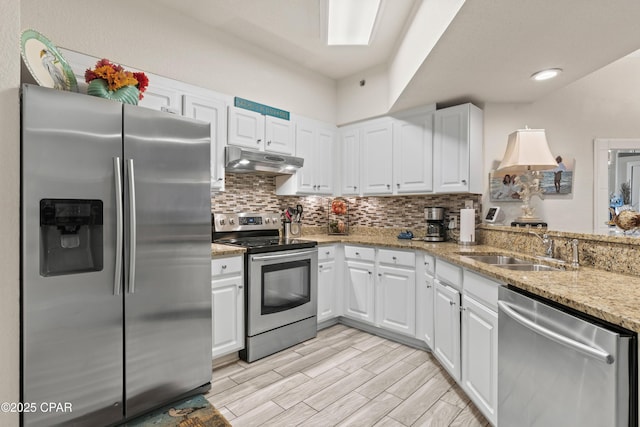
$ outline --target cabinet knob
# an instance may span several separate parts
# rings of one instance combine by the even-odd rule
[[[391,185],[389,184],[387,184],[387,189],[390,189],[391,187]]]
[[[326,251],[325,253],[326,255],[330,255],[330,251]]]
[[[428,289],[432,288],[432,285],[428,285],[426,286],[427,288]]]
[[[267,140],[267,145],[271,145],[272,141],[270,139],[268,142]]]
[[[369,273],[367,274],[372,275],[372,272],[370,271],[367,272]]]
[[[357,190],[357,186],[352,187],[354,188],[354,191]]]
[[[221,181],[224,179],[222,178],[221,177],[217,179],[217,181]]]
[[[223,270],[227,268],[227,265],[222,265],[221,267]]]
[[[355,255],[358,256],[361,254],[359,252],[355,252]]]
[[[380,273],[378,273],[378,277],[382,277],[382,274]]]
[[[400,188],[400,183],[397,183],[397,188]]]
[[[262,141],[262,139],[257,139],[257,144],[260,144]]]
[[[395,262],[397,260],[396,256],[393,256],[392,258]]]
[[[244,286],[243,285],[239,285],[238,288],[239,289],[243,289]]]
[[[467,184],[467,180],[463,179],[462,181],[461,179],[462,184],[466,184],[465,185]]]
[[[455,305],[455,302],[454,301],[450,301],[450,305],[453,305],[451,306]]]
[[[323,267],[323,266],[321,263],[319,266],[319,269],[322,269]]]

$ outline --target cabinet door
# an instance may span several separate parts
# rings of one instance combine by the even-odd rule
[[[435,280],[434,324],[434,354],[455,380],[459,382],[461,377],[460,360],[460,292]]]
[[[346,261],[345,297],[344,316],[374,324],[374,293],[373,272],[374,268],[373,264],[350,261]]]
[[[296,156],[304,158],[304,166],[296,172],[295,177],[297,180],[297,187],[296,191],[299,193],[314,193],[316,163],[314,158],[314,152],[316,136],[316,128],[303,122],[298,122],[296,128]]]
[[[244,348],[244,295],[243,280],[241,275],[236,275],[212,280],[212,357],[214,358],[229,354]]]
[[[181,94],[178,90],[155,83],[150,83],[143,95],[144,95],[143,99],[139,101],[138,105],[147,108],[160,111],[164,111],[180,115],[183,114],[181,102]]]
[[[396,193],[425,193],[433,190],[433,113],[423,114],[404,118],[395,122],[393,132],[394,163],[393,168]]]
[[[230,106],[228,113],[228,144],[242,146],[250,149],[264,151],[264,131],[265,127],[264,116],[255,112]]]
[[[417,338],[423,341],[433,350],[434,342],[434,277],[428,274],[423,274],[423,278],[418,278],[417,283],[416,296]]]
[[[415,336],[415,270],[393,267],[385,265],[378,265],[378,291],[376,295],[376,323],[381,327],[389,330]]]
[[[363,130],[362,135],[361,153],[362,157],[362,185],[364,194],[392,194],[392,173],[391,160],[393,155],[392,126],[391,122],[387,122],[367,127]]]
[[[326,261],[318,264],[318,304],[317,321],[320,322],[333,318],[337,315],[335,308],[336,295],[335,295],[337,287],[336,280],[336,276],[335,261]]]
[[[294,151],[295,133],[295,123],[291,121],[269,116],[265,116],[265,151],[275,152],[290,155],[292,155]]]
[[[463,295],[462,330],[462,386],[467,394],[485,416],[495,425],[497,421],[497,381],[498,317],[497,313],[483,305],[467,295]]]
[[[435,111],[434,140],[434,160],[435,192],[464,192],[469,191],[469,104],[456,106]],[[479,159],[473,160],[482,163]]]
[[[185,116],[207,122],[211,123],[211,186],[213,191],[220,191],[224,190],[225,175],[224,164],[224,148],[226,140],[226,103],[221,100],[202,98],[190,95],[184,95],[183,100],[183,110]]]
[[[332,195],[334,187],[334,159],[335,133],[331,130],[320,128],[317,133],[317,138],[315,146],[315,155],[308,159],[305,158],[305,163],[312,160],[315,164],[315,194]]]
[[[351,129],[342,132],[341,136],[342,150],[341,164],[342,172],[342,187],[341,191],[342,195],[358,195],[360,192],[360,129]]]

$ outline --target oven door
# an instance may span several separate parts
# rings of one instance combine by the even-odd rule
[[[317,311],[317,273],[318,267],[317,248],[285,251],[260,254],[248,254],[247,287],[248,294],[247,321],[247,336],[253,336],[286,325],[315,316]]]

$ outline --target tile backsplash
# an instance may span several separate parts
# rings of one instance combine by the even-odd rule
[[[304,224],[310,226],[327,227],[329,205],[333,197],[310,196],[276,196],[275,191],[275,175],[260,173],[227,173],[225,179],[226,191],[212,196],[212,212],[241,212],[245,211],[268,212],[280,212],[287,207],[301,204],[304,209]],[[459,210],[464,207],[464,200],[473,200],[477,212],[481,212],[481,194],[439,194],[435,195],[366,197],[345,197],[349,204],[349,226],[392,228],[403,228],[419,230],[425,226],[424,208],[430,206],[446,207],[448,216],[455,215],[459,224]]]

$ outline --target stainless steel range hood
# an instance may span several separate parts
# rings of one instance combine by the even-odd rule
[[[225,149],[225,171],[231,173],[268,172],[282,174],[293,174],[298,169],[302,167],[304,162],[303,158],[272,153],[257,151],[246,149],[236,146],[227,146]]]

